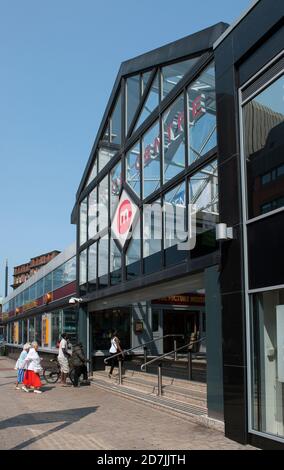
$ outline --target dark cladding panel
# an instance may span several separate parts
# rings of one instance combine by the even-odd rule
[[[282,211],[271,216],[248,225],[249,281],[249,288],[252,289],[271,286],[284,285],[284,235],[284,212]]]

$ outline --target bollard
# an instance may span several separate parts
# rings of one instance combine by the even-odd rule
[[[118,361],[119,375],[119,385],[122,385],[122,361],[120,360]]]
[[[177,341],[178,340],[174,339],[174,361],[177,361],[177,350],[176,352],[177,346]]]
[[[161,362],[158,366],[158,396],[161,396],[162,394],[162,364]]]
[[[192,354],[190,350],[188,353],[188,379],[191,380],[192,380]]]
[[[147,347],[145,346],[143,347],[144,353],[144,364],[148,363],[147,362]],[[146,372],[147,372],[147,368],[145,365],[144,370]]]

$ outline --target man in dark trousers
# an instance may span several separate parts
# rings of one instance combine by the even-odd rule
[[[74,387],[78,387],[79,378],[83,373],[83,380],[82,384],[87,385],[91,384],[88,380],[88,373],[87,369],[86,364],[88,361],[86,358],[83,348],[83,346],[81,342],[80,342],[76,344],[72,350],[72,355],[70,359],[70,365],[72,369],[72,379]]]

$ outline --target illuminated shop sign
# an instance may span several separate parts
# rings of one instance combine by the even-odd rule
[[[168,296],[166,297],[153,300],[152,301],[153,304],[168,304],[173,305],[200,306],[204,306],[205,304],[205,295],[203,294],[182,294],[178,295]]]

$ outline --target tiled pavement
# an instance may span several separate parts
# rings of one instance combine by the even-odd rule
[[[28,394],[14,388],[16,373],[13,369],[14,361],[0,356],[0,449],[65,449],[124,450],[128,449],[149,450],[237,449],[253,449],[249,446],[243,446],[225,438],[222,433],[201,426],[158,410],[120,396],[111,392],[107,392],[94,386],[78,388],[63,388],[58,385],[48,385],[43,388],[44,393],[37,395],[33,393]]]

